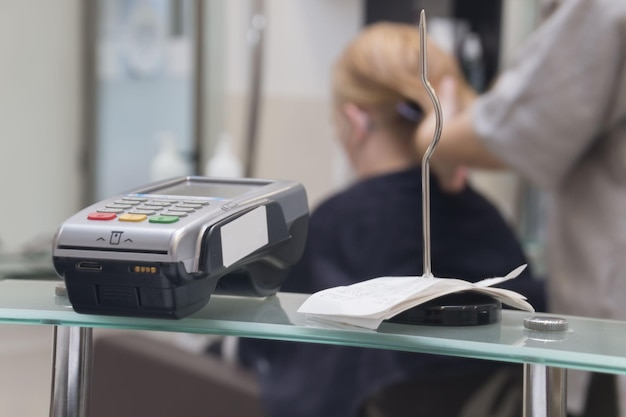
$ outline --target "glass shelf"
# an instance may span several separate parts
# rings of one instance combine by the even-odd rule
[[[0,323],[33,324],[214,334],[357,346],[486,359],[507,362],[530,363],[611,373],[626,373],[626,322],[563,316],[569,323],[569,331],[555,335],[531,332],[523,328],[523,319],[534,314],[513,310],[503,310],[501,323],[469,327],[452,327],[418,326],[384,323],[375,331],[364,329],[325,329],[306,326],[305,316],[295,311],[308,296],[300,294],[281,293],[265,299],[227,296],[213,296],[207,305],[197,313],[181,320],[139,318],[78,314],[73,311],[67,297],[55,296],[55,287],[62,282],[58,280],[0,280]]]

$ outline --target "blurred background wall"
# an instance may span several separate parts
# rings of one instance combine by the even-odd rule
[[[4,220],[0,232],[1,249],[16,248],[46,233],[78,207],[80,199],[81,105],[81,49],[80,0],[63,0],[59,2],[0,0],[0,144],[0,177],[2,181],[2,207],[0,213]]]
[[[59,223],[88,203],[151,181],[150,167],[159,150],[158,132],[170,132],[191,174],[203,174],[221,136],[230,136],[234,153],[244,164],[247,157],[251,109],[257,110],[253,177],[297,179],[305,185],[312,206],[350,180],[350,172],[334,140],[330,117],[330,71],[333,60],[364,24],[384,18],[414,22],[418,10],[424,7],[432,18],[468,18],[465,3],[457,1],[305,0],[290,3],[279,0],[107,0],[83,2],[77,0],[43,1],[0,0],[0,140],[3,145],[0,160],[5,202],[0,211],[8,220],[0,230],[0,250],[10,251],[41,242],[44,247]],[[536,23],[537,1],[519,0],[476,2],[477,15],[482,6],[491,21],[471,24],[476,31],[487,26],[497,39],[497,66],[505,64],[511,52]],[[472,179],[513,223],[520,219],[520,183],[512,173],[495,175],[475,172]],[[257,106],[253,108],[254,16],[260,10],[264,16]],[[483,35],[483,45],[494,45],[494,40]]]

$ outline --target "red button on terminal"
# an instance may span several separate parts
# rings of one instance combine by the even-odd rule
[[[112,213],[111,213],[91,212],[93,213],[89,213],[88,218],[90,220],[111,220],[116,219],[117,215],[113,213]]]

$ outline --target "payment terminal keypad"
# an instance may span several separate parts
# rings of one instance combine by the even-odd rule
[[[124,222],[140,222],[147,221],[151,223],[155,223],[168,224],[177,222],[180,219],[189,216],[210,204],[207,200],[172,199],[137,197],[139,196],[127,196],[110,204],[107,204],[96,211],[88,215],[88,220],[112,220],[117,219]]]

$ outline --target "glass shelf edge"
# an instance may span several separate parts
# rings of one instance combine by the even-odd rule
[[[626,334],[626,322],[562,316],[567,317],[573,330],[564,334],[564,341],[536,341],[523,329],[523,319],[532,313],[509,310],[503,311],[502,322],[493,325],[462,328],[446,328],[431,326],[413,326],[385,323],[376,331],[364,329],[324,329],[305,326],[305,317],[295,311],[308,295],[283,293],[264,299],[252,299],[240,297],[213,296],[205,308],[192,316],[179,320],[86,315],[74,312],[68,302],[54,296],[54,288],[59,282],[49,281],[15,280],[14,282],[0,281],[0,323],[68,326],[226,335],[281,340],[355,346],[454,356],[517,363],[531,363],[611,373],[626,373],[626,338],[619,336]]]

